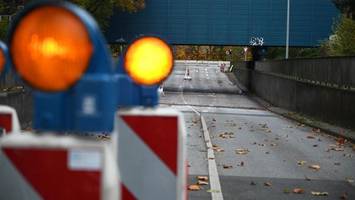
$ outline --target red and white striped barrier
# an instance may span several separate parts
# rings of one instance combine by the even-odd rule
[[[0,105],[0,127],[1,129],[0,136],[7,134],[13,133],[20,132],[20,125],[18,117],[16,110],[8,106],[2,105]]]
[[[22,200],[23,199],[53,199],[51,200],[76,199],[95,200],[102,199],[115,200],[119,199],[119,183],[116,158],[113,154],[112,146],[107,143],[100,142],[87,139],[81,139],[68,136],[61,136],[45,135],[39,136],[28,133],[23,134],[13,134],[4,136],[0,140],[0,199]]]
[[[175,110],[159,108],[157,109],[135,109],[124,111],[119,111],[116,121],[116,130],[118,133],[118,158],[122,184],[122,199],[127,200],[127,199],[168,200],[178,199],[179,200],[186,199],[186,180],[187,176],[186,171],[186,151],[185,147],[186,137],[184,122],[182,114]]]

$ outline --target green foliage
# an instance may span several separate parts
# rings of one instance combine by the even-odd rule
[[[355,1],[353,0],[333,0],[333,2],[336,6],[347,18],[351,18],[355,20]]]
[[[145,1],[143,0],[72,0],[70,1],[82,7],[92,14],[100,26],[103,30],[109,26],[108,21],[112,15],[114,11],[115,7],[123,11],[130,12],[136,12],[141,9],[145,8]]]
[[[175,59],[180,60],[224,60],[229,61],[233,60],[234,61],[243,59],[244,56],[242,47],[230,46],[196,46],[180,45],[176,45],[178,46],[174,46],[174,49]],[[225,51],[229,51],[230,49],[232,53],[231,55],[227,55]]]
[[[5,20],[1,20],[0,23],[0,40],[4,41],[6,39],[7,35],[7,33],[9,25],[9,22],[6,18]]]
[[[96,20],[99,25],[102,29],[106,28],[108,25],[108,21],[109,19],[112,15],[114,6],[112,0],[72,0],[72,2],[80,6],[85,9],[90,13],[91,13]]]
[[[328,50],[328,54],[332,56],[354,56],[355,54],[355,21],[351,19],[345,17],[341,17],[339,21],[335,26],[334,31],[334,35],[331,36],[328,42],[327,41],[324,45]]]

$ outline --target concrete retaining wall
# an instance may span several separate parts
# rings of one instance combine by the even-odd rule
[[[323,121],[347,128],[355,129],[355,57],[347,57],[345,58],[303,59],[257,62],[253,64],[243,62],[233,63],[237,66],[234,72],[239,82],[252,92],[263,99],[276,106],[308,115]]]

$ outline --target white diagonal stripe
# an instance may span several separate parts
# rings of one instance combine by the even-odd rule
[[[163,199],[176,199],[177,197],[176,191],[177,185],[177,178],[175,175],[162,161],[137,135],[120,117],[117,117],[118,139],[118,153],[119,167],[121,176],[121,180],[124,184],[134,195],[138,199],[152,200]]]
[[[0,149],[0,199],[23,200],[38,200],[42,199],[40,196],[31,185],[27,181],[7,157],[5,153],[4,153],[2,149]]]

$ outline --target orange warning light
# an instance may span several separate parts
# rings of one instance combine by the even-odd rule
[[[25,15],[17,24],[13,33],[10,44],[10,50],[13,61],[14,67],[22,78],[35,88],[46,91],[62,91],[67,89],[72,86],[75,82],[79,80],[82,75],[86,70],[89,64],[93,51],[93,47],[89,35],[85,26],[79,18],[66,8],[53,6],[43,6],[34,9]]]
[[[143,37],[134,41],[128,48],[125,55],[124,67],[129,76],[138,84],[149,85],[159,84],[168,77],[171,72],[173,68],[173,64],[174,60],[172,51],[169,45],[162,40],[156,37]]]
[[[5,67],[6,59],[5,54],[1,48],[0,49],[0,73],[2,73]]]

